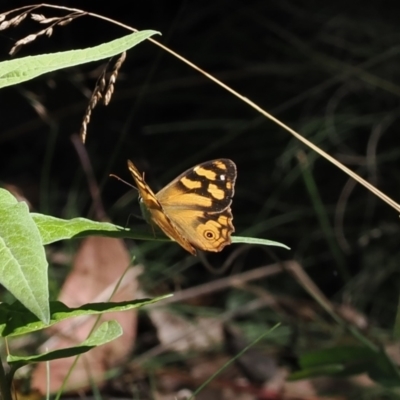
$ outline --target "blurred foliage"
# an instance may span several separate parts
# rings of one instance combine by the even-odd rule
[[[220,157],[232,158],[238,166],[238,177],[233,205],[236,234],[262,237],[287,244],[293,250],[273,249],[266,252],[256,247],[237,256],[225,275],[239,273],[283,259],[296,259],[328,298],[335,302],[349,304],[366,315],[370,335],[385,344],[392,336],[398,310],[399,284],[398,215],[388,206],[351,180],[343,173],[307,149],[287,133],[193,70],[149,43],[143,43],[138,51],[130,53],[120,72],[112,101],[107,108],[96,107],[88,129],[87,150],[100,186],[105,209],[114,223],[125,226],[129,214],[140,214],[135,193],[107,175],[114,173],[131,182],[125,161],[129,158],[142,170],[153,189],[158,190],[186,168],[205,160]],[[334,156],[396,200],[400,141],[399,128],[400,63],[399,31],[396,13],[382,3],[374,1],[353,1],[319,2],[214,0],[200,2],[147,2],[136,4],[134,12],[127,12],[122,2],[88,4],[88,10],[103,14],[140,29],[155,29],[162,33],[161,41],[258,104]],[[70,140],[71,135],[78,132],[85,108],[102,66],[98,64],[60,71],[2,91],[2,129],[0,135],[0,180],[21,189],[37,211],[63,218],[92,215],[91,200],[85,176]],[[189,287],[219,279],[216,275],[172,243],[138,242],[130,244],[139,261],[147,265],[143,281],[147,290],[162,291]],[[347,332],[320,319],[305,323],[275,309],[247,314],[241,321],[249,326],[258,322],[272,326],[278,319],[288,323],[287,343],[299,350],[348,342]],[[108,23],[90,18],[81,18],[72,24],[21,49],[18,56],[93,46],[127,32]],[[288,273],[282,273],[256,282],[259,287],[277,296],[289,296],[295,299],[309,299],[304,290]],[[258,296],[254,292],[235,289],[213,299],[212,306],[225,311],[231,304],[250,301]],[[0,38],[3,60],[14,41],[33,29],[28,22],[15,30],[4,32]],[[234,245],[219,254],[207,255],[208,261],[217,269],[239,245]],[[3,1],[2,11],[28,3],[20,1]],[[141,220],[131,217],[128,224],[142,224]],[[69,6],[83,7],[78,1],[68,1]],[[307,166],[299,165],[301,156]]]

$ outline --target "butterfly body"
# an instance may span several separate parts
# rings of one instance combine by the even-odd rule
[[[141,200],[147,211],[152,222],[158,226],[168,237],[177,242],[190,253],[195,254],[197,249],[216,252],[220,251],[231,242],[230,236],[234,229],[232,222],[231,204],[234,191],[234,186],[237,174],[235,164],[230,159],[219,159],[205,162],[187,170],[155,194],[147,184],[144,178],[131,161],[128,161],[128,167],[137,185]]]

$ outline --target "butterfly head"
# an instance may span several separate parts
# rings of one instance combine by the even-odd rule
[[[139,195],[138,200],[141,211],[141,213],[144,219],[148,224],[152,224],[152,218],[151,213],[149,209],[144,202],[142,196]]]

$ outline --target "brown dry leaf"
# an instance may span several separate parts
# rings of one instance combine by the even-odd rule
[[[183,389],[176,393],[174,393],[164,394],[157,391],[152,392],[152,398],[155,400],[186,400],[190,398],[192,394],[192,392],[186,389]]]
[[[60,300],[69,306],[73,307],[92,302],[108,301],[118,281],[130,263],[130,257],[122,241],[117,239],[98,237],[91,237],[83,241],[75,259],[72,271],[66,280],[60,295]],[[65,391],[70,391],[77,388],[87,388],[90,382],[94,382],[98,385],[102,384],[105,372],[112,367],[121,363],[130,352],[134,344],[136,333],[137,316],[135,310],[124,312],[107,313],[102,317],[100,322],[113,319],[118,321],[122,327],[124,334],[110,343],[93,349],[81,357],[68,380]],[[81,342],[86,339],[92,328],[95,321],[94,317],[84,317],[64,321],[47,330],[53,335],[42,347],[41,351],[67,347]],[[135,298],[138,287],[137,277],[141,270],[138,266],[129,270],[125,276],[117,293],[112,297],[112,301],[126,301]],[[75,357],[71,357],[50,362],[50,391],[54,392],[59,389]],[[45,363],[40,363],[32,375],[32,386],[46,394],[47,375]]]
[[[157,329],[157,335],[160,342],[166,349],[172,350],[177,352],[198,351],[202,351],[207,350],[222,342],[223,338],[222,322],[217,318],[212,318],[198,317],[192,322],[166,309],[156,308],[150,308],[148,314],[152,322]]]

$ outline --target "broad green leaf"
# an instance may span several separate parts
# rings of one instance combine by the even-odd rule
[[[369,348],[361,346],[341,346],[331,348],[313,351],[305,354],[300,357],[299,362],[302,370],[290,375],[290,379],[299,379],[305,377],[328,375],[333,375],[345,377],[367,372],[371,364],[375,363],[377,353]]]
[[[288,380],[294,380],[309,379],[314,377],[323,376],[336,376],[341,374],[344,370],[344,366],[339,364],[330,364],[332,365],[327,365],[319,367],[303,369],[298,371],[296,371],[289,375]]]
[[[400,387],[400,372],[398,366],[396,366],[382,348],[377,355],[376,359],[372,363],[368,363],[368,367],[367,370],[369,377],[383,386],[388,387]]]
[[[70,239],[74,237],[81,237],[94,235],[98,235],[116,237],[127,237],[130,231],[121,227],[105,222],[98,222],[83,218],[75,218],[70,220],[66,220],[41,214],[31,213],[32,216],[38,228],[42,238],[43,244],[49,244],[61,240]]]
[[[18,203],[17,199],[8,191],[0,188],[0,205],[2,206],[13,205]]]
[[[0,283],[8,290],[28,309],[40,319],[45,325],[49,320],[49,310],[47,264],[45,253],[39,231],[29,212],[26,202],[19,202],[3,189],[0,189]]]
[[[46,73],[64,68],[78,65],[111,57],[131,48],[152,36],[160,33],[152,30],[144,30],[146,31],[137,32],[109,42],[90,48],[25,57],[7,61],[0,63],[0,88],[20,83],[29,80]]]
[[[387,387],[395,387],[400,386],[400,371],[393,363],[384,351],[375,351],[367,347],[359,346],[342,346],[310,352],[300,357],[299,362],[302,369],[293,373],[289,377],[290,380],[310,378],[310,377],[332,375],[346,377],[357,374],[366,373],[374,380],[380,384]]]
[[[358,360],[362,360],[367,362],[371,362],[376,357],[377,353],[367,347],[359,346],[342,346],[313,351],[300,356],[299,363],[302,368],[312,368],[330,364],[349,364]]]
[[[123,332],[121,326],[114,320],[105,322],[96,330],[82,343],[69,348],[60,349],[51,351],[37,355],[29,356],[22,356],[8,355],[7,360],[8,364],[13,364],[17,363],[21,366],[26,364],[47,361],[74,356],[84,353],[95,347],[105,344],[113,340],[122,335]]]
[[[50,302],[50,320],[49,324],[45,324],[21,305],[17,302],[11,305],[4,303],[0,304],[0,335],[4,337],[15,336],[32,332],[46,328],[66,319],[74,317],[93,315],[116,311],[125,311],[151,304],[171,296],[167,295],[151,299],[144,299],[115,303],[111,302],[107,303],[89,303],[76,308],[71,308],[60,302]]]

